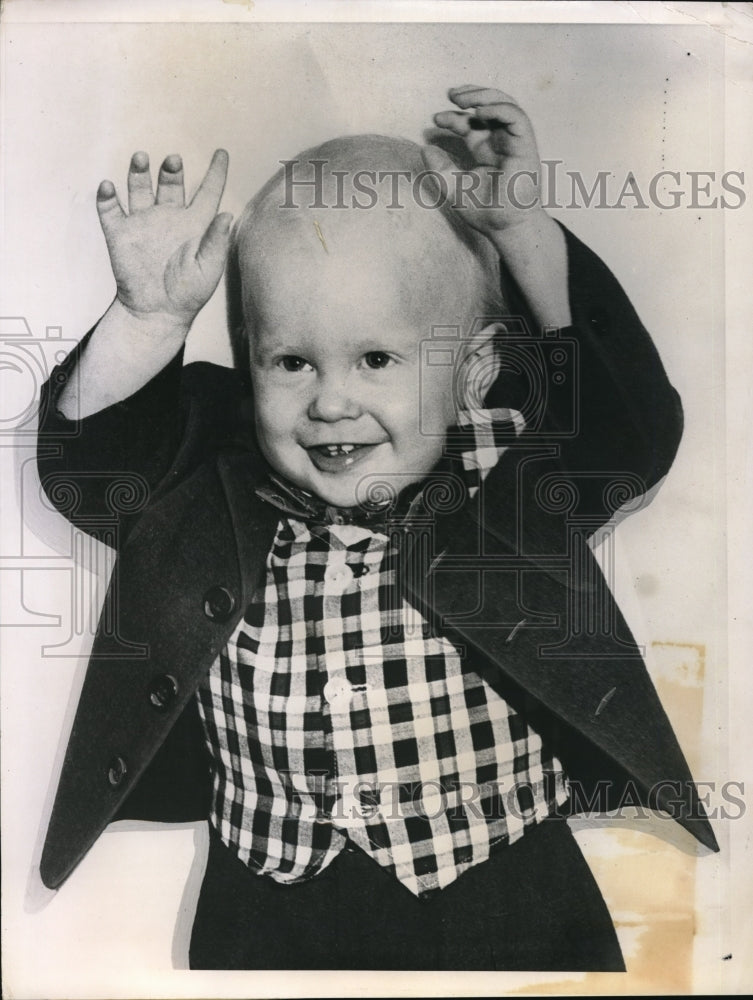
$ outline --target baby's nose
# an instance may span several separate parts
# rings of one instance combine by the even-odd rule
[[[361,405],[358,401],[356,391],[346,376],[321,376],[317,382],[316,387],[308,408],[309,419],[331,422],[343,419],[352,419],[359,416],[362,411]]]

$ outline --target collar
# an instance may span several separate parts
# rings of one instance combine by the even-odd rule
[[[372,498],[357,506],[344,508],[330,505],[315,495],[302,489],[270,469],[264,483],[255,490],[258,497],[287,515],[311,524],[352,524],[381,531],[389,526],[404,525],[440,513],[453,513],[475,496],[487,475],[496,465],[511,440],[522,432],[524,425],[522,416],[518,411],[505,408],[480,409],[461,411],[456,424],[448,430],[444,456],[427,477],[402,489],[397,496],[385,495],[387,491],[374,490]]]

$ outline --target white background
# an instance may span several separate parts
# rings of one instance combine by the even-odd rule
[[[745,14],[730,10],[724,30],[692,22],[721,12],[721,4],[696,4],[690,18],[656,4],[639,5],[649,19],[686,21],[667,27],[639,24],[270,24],[263,17],[310,17],[304,4],[250,10],[239,4],[10,4],[5,9],[2,56],[2,317],[24,317],[36,338],[59,326],[64,338],[78,339],[106,308],[114,291],[93,202],[96,186],[106,176],[122,188],[131,151],[145,148],[156,166],[167,153],[182,152],[191,187],[219,145],[230,152],[230,177],[223,206],[236,214],[282,159],[332,135],[373,131],[420,139],[434,112],[447,106],[446,89],[468,81],[497,86],[516,96],[535,124],[541,155],[582,173],[589,187],[600,169],[614,173],[617,193],[630,170],[644,192],[657,170],[681,171],[682,208],[560,210],[553,213],[603,257],[621,281],[652,335],[686,408],[686,430],[675,465],[652,505],[619,526],[617,597],[641,642],[678,642],[705,646],[704,726],[691,750],[699,780],[745,779],[727,751],[741,711],[751,703],[738,628],[739,568],[749,530],[727,515],[751,481],[736,422],[751,415],[744,363],[745,273],[734,256],[751,211],[689,208],[690,170],[741,170],[751,86],[735,36],[745,31]],[[198,996],[195,974],[184,972],[187,935],[202,865],[202,830],[119,827],[105,834],[57,896],[42,889],[34,871],[90,635],[76,636],[67,657],[42,655],[42,648],[67,640],[72,573],[69,529],[61,517],[43,509],[35,494],[29,439],[18,437],[3,452],[3,544],[0,562],[4,601],[2,714],[4,975],[6,996]],[[698,991],[734,992],[738,967],[720,960],[735,944],[728,902],[731,824],[715,825],[725,854],[699,860]],[[190,340],[189,355],[229,363],[220,295],[199,318]],[[495,18],[534,17],[540,5],[466,5],[459,16]],[[455,5],[395,5],[379,7],[378,16],[448,18]],[[312,987],[304,978],[255,976],[254,994],[283,989],[287,996]],[[201,983],[201,995],[242,995],[249,985],[212,977]],[[161,16],[185,23],[92,23],[93,18]],[[27,389],[6,370],[3,410]],[[571,5],[582,19],[616,16],[598,4]],[[486,979],[492,993],[522,977]],[[725,418],[736,421],[727,460]],[[102,582],[84,575],[95,604]],[[393,979],[380,975],[378,993],[392,989]],[[107,553],[99,552],[100,577],[108,571]],[[636,21],[632,7],[607,5]],[[366,20],[376,8],[351,4]],[[191,18],[223,19],[223,23],[186,23]],[[50,23],[52,6],[67,23]]]

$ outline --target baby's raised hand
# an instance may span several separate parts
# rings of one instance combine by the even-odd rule
[[[231,214],[217,214],[227,175],[228,157],[224,150],[216,150],[206,174],[190,203],[185,205],[183,167],[180,155],[167,156],[160,169],[155,196],[153,192],[148,155],[142,152],[133,154],[128,175],[128,213],[124,210],[111,181],[102,181],[97,192],[97,206],[117,287],[117,298],[127,310],[140,319],[171,323],[187,329],[199,311],[212,295],[222,275],[228,250]]]
[[[449,201],[470,225],[492,238],[504,230],[541,215],[540,194],[540,161],[532,126],[526,114],[509,95],[501,91],[472,85],[464,85],[448,91],[448,98],[461,110],[447,110],[434,115],[434,124],[462,137],[477,166],[463,178],[458,177],[459,169],[443,151],[434,146],[424,147],[423,156],[427,166],[442,173],[447,182]]]

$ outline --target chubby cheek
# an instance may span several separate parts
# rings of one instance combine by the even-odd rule
[[[255,385],[254,401],[255,405],[255,422],[259,443],[267,458],[272,461],[277,455],[291,458],[297,443],[294,434],[297,423],[300,400],[294,397],[284,398],[290,394],[273,393],[260,386]]]
[[[430,471],[442,455],[448,427],[454,422],[455,409],[445,392],[445,378],[435,380],[437,384],[422,383],[421,391],[399,396],[402,405],[393,407],[390,421],[384,420],[392,431],[392,438],[399,469],[403,473],[409,473],[416,477],[424,475]]]
[[[450,367],[428,367],[424,369],[416,401],[419,431],[422,435],[443,436],[449,427],[456,422],[457,414],[453,396],[453,373]]]

